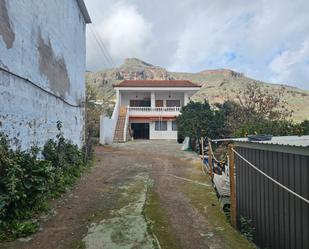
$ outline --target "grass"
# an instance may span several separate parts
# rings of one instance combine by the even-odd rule
[[[177,239],[173,233],[168,220],[163,209],[161,207],[158,195],[151,187],[148,192],[147,198],[144,209],[144,214],[148,222],[148,232],[153,233],[157,238],[159,242],[162,249],[179,249],[181,248],[179,244]]]
[[[240,248],[245,249],[252,249],[256,247],[251,243],[243,236],[237,231],[232,228],[227,219],[220,206],[219,201],[213,188],[211,187],[207,187],[190,183],[184,183],[181,188],[182,192],[190,199],[190,203],[203,215],[206,221],[210,224],[211,232],[214,236],[216,238],[224,244],[226,240],[230,243],[225,247],[227,248],[236,249]],[[201,171],[200,163],[196,163],[192,166],[195,168],[189,168],[185,177],[189,178],[193,180],[206,183],[211,185],[211,182],[208,176],[204,175]]]

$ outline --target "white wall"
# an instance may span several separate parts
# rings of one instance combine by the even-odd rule
[[[122,92],[121,95],[121,106],[129,106],[130,104],[130,100],[142,100],[146,98],[148,98],[150,101],[150,92],[135,92],[131,91],[133,92]]]
[[[36,84],[62,98],[74,105],[83,105],[85,100],[85,86],[84,82],[85,62],[85,23],[76,0],[43,0],[39,1],[35,0],[22,1],[18,0],[0,0],[1,11],[0,16],[0,67],[32,81]],[[11,142],[25,150],[33,145],[42,146],[48,138],[53,138],[56,134],[56,120],[62,121],[64,126],[63,131],[66,137],[81,146],[84,138],[84,108],[70,106],[30,84],[24,80],[0,69],[0,131],[9,135]]]
[[[119,115],[119,108],[121,104],[120,99],[121,101],[121,92],[120,94],[118,90],[116,93],[116,104],[114,108],[113,113],[111,118],[102,116],[100,116],[100,144],[104,145],[108,144],[112,144]]]
[[[112,144],[113,142],[114,130],[113,119],[111,119],[107,117],[101,116],[100,119],[100,144],[104,145],[107,144]]]
[[[181,92],[156,92],[155,95],[155,99],[158,100],[163,100],[164,106],[166,106],[166,100],[180,100],[180,105],[183,106],[184,102],[184,94]]]
[[[130,102],[130,100],[135,100],[133,99],[141,100],[148,97],[149,101],[151,97],[151,93],[150,92],[130,91],[123,91],[121,95],[121,105],[124,106],[129,106]],[[184,102],[184,93],[182,92],[177,92],[161,91],[159,92],[155,92],[155,99],[158,100],[164,100],[164,106],[166,106],[166,100],[180,100],[181,106],[183,106]]]
[[[155,128],[155,122],[150,122],[150,139],[164,139],[177,140],[177,131],[173,131],[172,128],[172,121],[167,121],[167,131],[156,131]]]

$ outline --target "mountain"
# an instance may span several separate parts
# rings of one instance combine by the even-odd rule
[[[304,90],[289,86],[266,83],[261,81],[257,81],[248,77],[241,73],[228,69],[206,70],[196,73],[174,72],[169,72],[164,68],[150,64],[135,58],[129,58],[120,66],[116,68],[101,70],[97,72],[86,72],[86,83],[91,85],[97,89],[99,97],[103,100],[113,98],[114,92],[112,85],[120,82],[125,79],[184,79],[189,80],[202,86],[201,90],[193,96],[193,100],[199,101],[204,99],[208,99],[210,103],[221,103],[225,100],[230,99],[234,99],[239,92],[245,89],[247,84],[254,82],[258,82],[265,89],[269,92],[275,92],[274,93],[284,87],[285,91],[283,97],[284,101],[286,101],[290,109],[294,111],[293,118],[296,121],[301,121],[305,119],[309,119],[309,91]]]

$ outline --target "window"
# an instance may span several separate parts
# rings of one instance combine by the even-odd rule
[[[156,121],[155,124],[155,130],[158,131],[166,131],[167,129],[167,121]]]
[[[177,122],[176,121],[172,121],[172,129],[173,131],[177,131]]]
[[[166,100],[166,106],[169,107],[180,107],[180,100]]]
[[[130,100],[130,107],[150,107],[151,105],[151,104],[150,100]]]

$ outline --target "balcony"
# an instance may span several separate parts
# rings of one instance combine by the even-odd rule
[[[129,116],[143,117],[141,116],[150,117],[156,116],[167,117],[176,116],[180,115],[180,113],[181,107],[128,107],[128,112]]]

